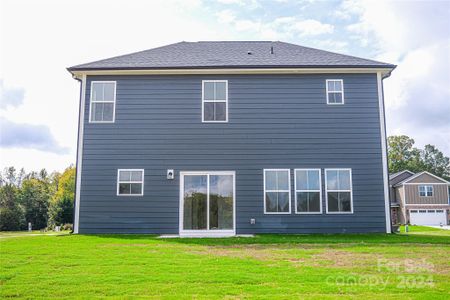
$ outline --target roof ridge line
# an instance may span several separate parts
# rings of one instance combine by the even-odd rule
[[[317,51],[320,51],[332,54],[344,56],[357,59],[364,60],[372,62],[385,64],[388,65],[394,66],[396,67],[397,65],[392,64],[375,60],[371,59],[363,58],[352,55],[344,54],[330,51],[316,48],[300,45],[299,45],[292,43],[280,41],[277,42],[282,43],[304,48]]]

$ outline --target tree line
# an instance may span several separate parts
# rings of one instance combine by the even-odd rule
[[[38,172],[25,173],[22,168],[19,172],[13,167],[6,168],[0,175],[0,230],[26,230],[29,222],[33,229],[51,228],[73,222],[73,209],[75,185],[75,168],[71,165],[62,173],[55,172],[49,175],[45,169]],[[428,171],[450,181],[450,159],[433,145],[427,145],[422,149],[414,147],[415,141],[410,137],[403,135],[401,136],[389,136],[388,141],[388,155],[389,173],[393,173],[407,169],[413,172]]]
[[[394,173],[405,170],[409,170],[416,173],[416,172],[427,171],[433,174],[450,181],[450,159],[443,154],[439,149],[432,145],[425,145],[423,149],[421,149],[414,147],[415,140],[405,135],[401,135],[399,136],[392,136],[388,137],[388,155],[389,173]]]
[[[50,174],[44,169],[39,172],[34,172],[26,173],[22,168],[19,172],[13,167],[5,168],[0,175],[0,230],[7,231],[24,230],[28,228],[28,223],[31,223],[33,229],[44,229],[62,225],[67,229],[71,228],[71,224],[73,221],[73,210],[75,183],[75,168],[71,165],[63,173],[55,172]]]

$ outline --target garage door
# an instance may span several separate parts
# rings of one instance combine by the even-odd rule
[[[447,224],[446,214],[445,210],[410,210],[410,224],[415,225],[440,225],[441,223],[445,225]]]

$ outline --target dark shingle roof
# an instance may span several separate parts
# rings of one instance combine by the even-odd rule
[[[402,181],[416,174],[408,170],[404,170],[393,174],[391,174],[389,176],[389,184],[393,186]]]
[[[330,52],[277,41],[203,41],[199,42],[181,42],[143,51],[70,67],[68,71],[85,70],[141,69],[204,68],[301,68],[315,67],[324,68],[394,68],[395,65]],[[270,51],[273,46],[273,55]]]

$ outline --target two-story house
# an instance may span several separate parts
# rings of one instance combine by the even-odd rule
[[[416,174],[408,170],[405,170],[391,175],[390,177],[391,220],[393,224],[433,225],[448,225],[450,218],[450,183],[444,179],[435,175],[425,171]]]
[[[395,65],[279,42],[182,42],[144,51],[75,66],[68,69],[81,85],[74,233],[135,233],[178,234],[182,236],[224,236],[259,233],[311,233],[390,232],[389,198],[382,80],[390,75]]]

